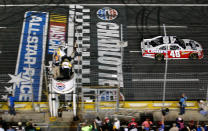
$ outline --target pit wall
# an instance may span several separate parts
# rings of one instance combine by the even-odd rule
[[[121,101],[120,103],[120,107],[118,108],[129,109],[142,109],[157,110],[162,108],[163,106],[163,102],[161,101]],[[15,102],[15,109],[18,111],[34,110],[34,108],[39,108],[41,112],[42,111],[47,111],[48,109],[48,102],[33,102],[33,105],[32,102]],[[80,101],[79,106],[80,109],[89,110],[96,110],[96,108],[103,109],[115,109],[116,105],[116,102],[101,102],[97,103],[93,102],[87,102],[81,103]],[[178,101],[166,101],[164,105],[164,107],[166,107],[170,109],[177,109],[179,108],[179,104]],[[187,105],[186,109],[198,109],[198,105],[197,101],[187,101]],[[0,111],[4,111],[9,109],[8,108],[7,102],[0,102]],[[67,107],[70,109],[72,109],[72,107]],[[68,104],[70,104],[69,102]]]

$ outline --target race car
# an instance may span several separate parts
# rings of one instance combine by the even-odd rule
[[[167,59],[202,59],[203,57],[203,50],[201,45],[197,42],[193,40],[187,39],[182,39],[178,38],[175,36],[158,36],[151,39],[143,39],[142,43],[141,41],[141,45],[142,55],[143,57],[152,58],[159,61],[169,58]]]

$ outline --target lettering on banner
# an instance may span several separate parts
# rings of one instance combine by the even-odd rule
[[[101,22],[97,23],[97,29],[98,49],[98,59],[97,59],[99,64],[98,69],[99,69],[98,82],[99,85],[112,86],[117,86],[122,85],[124,84],[119,84],[119,82],[123,83],[123,81],[122,77],[116,77],[121,75],[122,69],[121,62],[122,64],[121,55],[121,47],[116,43],[120,42],[120,26],[115,23],[107,22]],[[112,70],[108,73],[104,72],[106,71],[110,71],[108,70]]]
[[[18,56],[16,71],[15,75],[8,75],[12,78],[11,79],[8,83],[13,83],[14,88],[15,92],[15,97],[17,101],[32,101],[32,97],[34,94],[34,99],[35,101],[39,101],[39,92],[42,85],[41,86],[42,76],[42,61],[44,53],[43,43],[44,41],[44,35],[46,35],[45,26],[46,26],[47,16],[48,14],[44,12],[34,12],[30,11],[32,12],[26,12],[26,16],[25,18],[23,32],[21,40],[21,49]]]
[[[59,15],[53,14],[51,15],[50,16],[50,22],[49,35],[48,52],[49,54],[53,54],[58,47],[63,43],[65,42],[66,29],[67,17],[68,16],[63,15]]]
[[[53,53],[55,49],[56,50],[58,48],[61,43],[61,41],[65,41],[65,36],[64,38],[65,34],[65,27],[61,26],[53,25],[51,25],[50,30],[50,37],[49,44],[50,42],[49,48],[49,52]]]
[[[32,78],[35,74],[35,68],[29,67],[30,66],[37,64],[37,52],[38,44],[37,44],[39,41],[38,34],[40,30],[40,23],[42,21],[42,18],[37,16],[32,16],[32,18],[29,24],[28,35],[27,39],[26,52],[24,58],[24,64],[29,66],[23,67],[23,71],[22,78],[26,80],[21,82],[20,94],[19,99],[25,101],[29,100],[30,102],[32,99],[32,85],[34,80]],[[38,22],[40,22],[39,23],[35,23]]]

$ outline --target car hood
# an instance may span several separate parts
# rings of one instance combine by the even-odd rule
[[[186,48],[186,50],[202,50],[202,48],[201,44],[200,44],[196,41],[189,39],[181,39],[184,41]]]

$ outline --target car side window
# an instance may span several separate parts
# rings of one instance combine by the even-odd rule
[[[180,50],[180,48],[176,45],[171,45],[170,48],[170,50]]]
[[[166,46],[163,46],[158,49],[160,50],[166,50]]]

